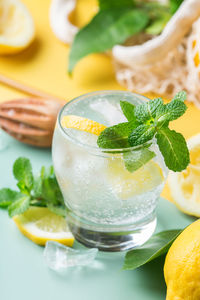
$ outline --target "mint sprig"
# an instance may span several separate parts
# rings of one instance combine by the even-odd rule
[[[66,209],[63,197],[56,179],[52,165],[48,168],[49,167],[42,167],[39,175],[35,176],[33,175],[31,163],[28,158],[20,157],[14,163],[13,168],[13,172],[14,176],[17,180],[17,186],[20,191],[17,191],[7,188],[0,189],[0,208],[7,208],[10,217],[20,214],[24,213],[30,206],[34,206],[47,207],[53,212],[62,216],[66,215]]]
[[[170,103],[164,105],[162,98],[157,98],[136,106],[126,101],[121,101],[120,103],[121,109],[128,121],[125,123],[121,123],[111,127],[106,128],[100,135],[97,141],[98,146],[103,149],[107,148],[108,149],[126,148],[140,146],[140,152],[136,149],[128,154],[127,150],[123,156],[127,170],[131,172],[135,171],[154,157],[153,152],[146,148],[146,144],[154,138],[156,139],[159,148],[164,158],[165,163],[168,168],[176,172],[184,170],[190,162],[189,153],[185,139],[181,134],[169,129],[169,124],[170,122],[179,118],[186,112],[187,108],[184,102],[186,98],[186,92],[182,91],[182,92],[177,93]]]

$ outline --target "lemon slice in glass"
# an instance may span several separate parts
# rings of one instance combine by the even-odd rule
[[[34,24],[32,17],[26,7],[21,1],[17,0],[2,0],[0,3],[0,54],[13,54],[22,50],[28,46],[32,41],[35,35],[35,31]]]
[[[164,178],[162,170],[158,164],[152,160],[147,163],[137,170],[135,172],[131,173],[125,168],[124,164],[123,159],[118,158],[114,160],[109,160],[107,167],[107,175],[108,181],[111,185],[113,190],[121,200],[126,200],[132,197],[137,196],[152,190],[164,182]]]

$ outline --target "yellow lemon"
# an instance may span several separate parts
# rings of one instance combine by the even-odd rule
[[[36,207],[32,207],[23,214],[13,217],[13,219],[20,231],[28,238],[37,244],[41,245],[45,245],[47,241],[56,241],[65,245],[72,246],[74,241],[74,237],[67,227],[66,220],[61,216],[56,215],[47,208]]]
[[[173,243],[166,257],[164,268],[164,273],[165,279],[167,286],[167,295],[166,300],[200,300],[200,233],[200,220],[197,221],[193,223],[184,230]]]
[[[117,159],[108,161],[107,169],[108,181],[111,183],[113,191],[117,194],[120,199],[125,200],[131,197],[139,195],[152,190],[161,184],[164,180],[163,172],[158,164],[152,160],[147,163],[131,174],[125,167],[124,164],[123,159],[117,158]]]
[[[171,192],[172,197],[175,203],[179,209],[188,214],[200,217],[200,134],[197,135],[188,140],[188,147],[190,151],[190,163],[186,170],[179,173],[170,172],[168,179],[169,185]]]
[[[27,47],[31,43],[33,39],[35,34],[35,30],[33,21],[32,17],[27,9],[24,4],[17,0],[2,0],[0,3],[0,54],[12,54],[20,51]]]
[[[99,134],[107,127],[97,122],[83,117],[72,115],[68,115],[63,117],[61,123],[63,127],[76,129],[90,133],[97,135],[101,135]]]

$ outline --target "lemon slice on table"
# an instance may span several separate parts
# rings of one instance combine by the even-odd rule
[[[99,134],[107,127],[95,121],[82,117],[74,115],[67,115],[62,118],[61,125],[64,127],[69,128],[76,129],[90,133],[97,135],[101,135]]]
[[[41,245],[45,245],[47,241],[55,241],[63,244],[68,246],[72,246],[74,241],[74,237],[67,227],[66,220],[61,216],[56,215],[47,208],[36,207],[32,207],[23,214],[13,217],[13,219],[19,230],[28,238],[37,244]]]
[[[13,54],[22,50],[28,46],[32,41],[34,37],[35,33],[34,23],[32,17],[27,9],[23,3],[18,0],[2,0],[0,3],[0,54]]]
[[[186,170],[179,173],[170,172],[168,179],[170,189],[173,200],[179,209],[185,213],[199,217],[200,217],[200,133],[199,135],[194,136],[188,140],[187,144],[190,151],[190,163]]]

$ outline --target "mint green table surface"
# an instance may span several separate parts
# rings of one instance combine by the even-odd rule
[[[60,275],[51,270],[45,265],[43,257],[43,247],[36,245],[21,234],[16,227],[13,221],[8,216],[6,211],[0,209],[0,300],[7,300],[73,300],[161,300],[165,299],[166,289],[163,274],[164,257],[160,258],[134,271],[125,271],[121,269],[125,252],[117,253],[110,253],[100,252],[96,260],[90,267],[74,268],[69,268],[65,275]],[[39,170],[42,164],[47,165],[51,164],[51,154],[49,150],[42,150],[33,148],[22,144],[14,140],[8,136],[4,136],[8,143],[8,148],[0,152],[0,187],[15,187],[15,181],[12,175],[12,167],[14,160],[20,156],[24,156],[30,158],[33,164],[34,171]],[[158,213],[158,222],[157,231],[175,228],[182,228],[191,223],[194,219],[183,214],[176,209],[174,205],[163,199],[159,202]],[[75,243],[74,247],[79,248],[79,244]]]

